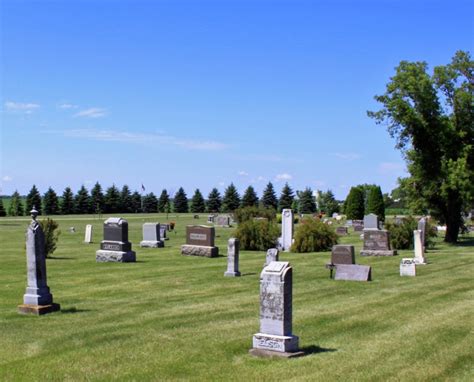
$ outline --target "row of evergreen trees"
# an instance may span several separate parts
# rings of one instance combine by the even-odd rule
[[[344,203],[344,212],[347,216],[348,219],[353,219],[362,220],[365,214],[372,213],[378,215],[379,219],[383,221],[385,220],[385,205],[383,195],[380,186],[363,184],[365,185],[359,185],[351,188],[349,193]]]

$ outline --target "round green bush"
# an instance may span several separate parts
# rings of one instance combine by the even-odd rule
[[[254,250],[265,251],[276,246],[279,235],[279,228],[277,224],[270,220],[255,220],[251,219],[239,224],[235,232],[235,237],[239,239],[241,248],[245,250]]]
[[[291,248],[292,252],[304,253],[305,252],[314,252],[331,250],[333,245],[337,244],[338,236],[332,228],[318,219],[309,218],[307,219],[302,219],[298,229],[296,231],[293,244]]]
[[[418,222],[413,216],[410,216],[402,218],[401,223],[397,224],[393,222],[387,222],[384,227],[389,231],[390,235],[390,244],[393,249],[414,249],[414,238],[413,231],[418,229]],[[425,237],[425,247],[430,248],[434,247],[434,242],[432,239],[437,236],[436,232],[428,222],[426,226]]]

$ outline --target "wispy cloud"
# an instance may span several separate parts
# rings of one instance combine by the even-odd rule
[[[280,181],[287,181],[292,179],[293,177],[293,176],[287,173],[284,173],[276,175],[275,180],[275,181],[279,182]]]
[[[7,182],[11,182],[13,180],[11,176],[7,175],[6,175],[2,177],[2,181]]]
[[[347,152],[342,153],[340,152],[337,152],[329,154],[340,159],[348,161],[353,161],[361,158],[361,155],[357,153]]]
[[[258,176],[256,177],[251,179],[250,182],[251,183],[253,184],[262,182],[266,182],[267,180],[267,178],[263,176]]]
[[[235,160],[254,161],[276,162],[279,162],[283,160],[280,156],[276,155],[268,154],[249,154],[247,155],[241,155],[233,156]]]
[[[250,174],[245,171],[240,171],[239,170],[238,175],[241,176],[245,177],[249,175]]]
[[[400,173],[404,171],[406,166],[402,163],[398,162],[383,162],[379,164],[378,169],[379,173],[384,174]]]
[[[103,117],[107,115],[107,110],[103,108],[93,107],[94,108],[90,108],[83,110],[79,111],[78,113],[74,114],[74,117],[93,118],[99,118]]]
[[[79,106],[74,104],[68,103],[62,103],[58,105],[58,108],[66,110],[75,109],[79,108]]]
[[[6,111],[11,112],[30,114],[39,109],[41,105],[34,103],[25,103],[9,101],[4,102],[4,107]]]

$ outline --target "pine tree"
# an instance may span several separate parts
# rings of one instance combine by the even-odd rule
[[[120,212],[127,213],[134,212],[132,204],[132,197],[131,192],[128,186],[124,185],[122,188],[120,195]]]
[[[255,190],[252,186],[248,186],[248,187],[244,193],[244,194],[241,201],[241,207],[247,207],[256,206],[257,208],[259,200]]]
[[[181,186],[178,191],[175,195],[173,202],[174,206],[174,212],[181,213],[186,213],[189,211],[188,206],[188,200],[185,192],[183,188]]]
[[[34,184],[32,188],[27,196],[26,201],[26,210],[28,214],[34,207],[35,207],[38,212],[39,215],[41,215],[42,205],[41,196],[38,190]]]
[[[201,213],[205,211],[205,201],[202,194],[199,189],[196,189],[191,201],[191,212],[194,213]]]
[[[238,193],[236,188],[232,182],[226,189],[224,193],[221,210],[225,212],[232,212],[239,208],[240,204],[240,197]]]
[[[352,219],[361,220],[364,218],[364,213],[365,209],[364,204],[364,192],[362,188],[358,187],[351,187],[350,191],[348,195],[344,204],[344,212],[348,219]]]
[[[272,208],[276,210],[278,206],[278,200],[273,186],[271,182],[269,182],[266,187],[263,193],[262,200],[262,205],[266,208]]]
[[[339,204],[335,198],[333,193],[330,189],[326,192],[320,192],[319,205],[319,210],[324,213],[328,216],[332,216],[333,213],[339,212]]]
[[[170,208],[170,198],[168,193],[166,189],[163,189],[159,198],[158,205],[158,211],[162,213],[167,212],[169,212]]]
[[[0,217],[2,217],[6,216],[6,212],[4,208],[3,201],[0,197]]]
[[[138,213],[142,211],[142,198],[139,192],[137,191],[135,191],[131,196],[131,212],[136,213]]]
[[[221,196],[217,188],[213,188],[209,194],[208,197],[206,208],[209,213],[216,213],[220,211],[222,200]]]
[[[11,216],[23,216],[24,214],[24,207],[22,202],[21,197],[17,190],[15,190],[15,191],[12,195],[10,200],[10,204],[8,210],[8,215]]]
[[[114,185],[113,185],[107,189],[104,198],[105,211],[103,212],[110,213],[115,213],[119,212],[120,206],[120,193],[116,186]]]
[[[279,209],[280,213],[283,209],[291,209],[293,205],[294,197],[294,193],[293,191],[288,184],[289,183],[286,183],[282,190],[279,201]]]
[[[76,214],[86,214],[90,212],[91,212],[91,199],[88,192],[88,191],[83,184],[77,193],[74,200],[74,209]]]
[[[43,200],[43,210],[45,215],[55,215],[59,213],[59,204],[58,197],[54,190],[53,190],[50,186],[45,194],[44,193]]]
[[[299,195],[299,204],[298,209],[300,214],[310,214],[316,212],[316,205],[314,200],[312,191],[310,188],[306,188],[305,190],[300,192]]]
[[[66,215],[73,214],[74,212],[74,196],[72,191],[70,187],[66,187],[63,193],[60,204],[60,208],[61,214]]]
[[[91,208],[93,212],[99,214],[105,211],[105,205],[104,194],[103,194],[101,185],[97,182],[94,186],[91,191]]]
[[[368,195],[367,208],[367,213],[372,213],[376,214],[381,221],[385,221],[385,206],[383,197],[382,192],[380,186],[373,186]]]
[[[144,196],[143,199],[143,212],[146,213],[156,213],[158,210],[158,200],[156,196],[155,196],[153,192],[150,192],[150,193]]]

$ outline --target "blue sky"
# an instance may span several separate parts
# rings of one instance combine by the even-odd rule
[[[214,186],[222,190],[233,181],[241,192],[250,184],[260,193],[268,181],[272,181],[278,193],[286,180],[294,188],[331,189],[340,200],[345,198],[351,185],[363,183],[379,183],[385,193],[396,187],[396,178],[405,174],[405,163],[385,129],[366,116],[366,111],[379,109],[372,97],[382,92],[400,60],[427,61],[431,67],[448,63],[457,49],[474,51],[473,1],[274,1],[267,0],[215,1],[24,1],[2,0],[1,5],[1,122],[0,186],[2,194],[11,194],[16,188],[24,195],[35,183],[43,194],[50,185],[60,194],[67,185],[75,191],[84,183],[89,189],[96,180],[104,186],[127,184],[137,191],[143,182],[147,191],[159,193],[164,187],[173,192],[182,185],[190,198],[197,187],[206,195]]]

